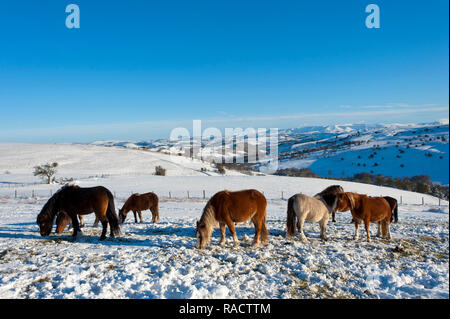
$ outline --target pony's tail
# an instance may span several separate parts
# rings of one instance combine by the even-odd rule
[[[107,218],[113,234],[115,235],[113,236],[119,236],[121,232],[120,233],[119,219],[116,213],[115,208],[114,202],[114,198],[111,192],[108,191],[107,193],[109,201],[107,210],[106,215]]]
[[[395,207],[393,211],[393,215],[394,223],[397,223],[398,221],[398,205],[399,204],[395,203]]]
[[[261,239],[263,243],[266,243],[269,234],[266,226],[266,215],[265,215],[262,223],[261,234]]]
[[[295,195],[288,199],[287,216],[287,230],[286,237],[289,238],[295,234],[296,226],[296,215],[294,209],[294,203]]]
[[[160,221],[159,210],[159,200],[157,196],[155,194],[154,199],[154,204],[152,208],[152,211],[155,215],[154,222],[158,222]]]

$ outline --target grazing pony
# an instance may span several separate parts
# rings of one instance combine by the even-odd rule
[[[330,193],[336,195],[344,192],[344,189],[339,185],[332,185],[328,187],[321,192],[313,196],[316,198],[320,197],[325,194]],[[332,222],[336,222],[335,217],[336,210],[333,210],[332,215]]]
[[[135,223],[137,223],[137,213],[139,214],[140,222],[143,222],[141,211],[145,210],[150,209],[152,213],[152,222],[156,223],[160,221],[159,212],[159,208],[158,204],[159,200],[157,195],[152,192],[142,194],[132,194],[126,201],[123,206],[119,211],[120,222],[124,223],[127,215],[129,211],[133,211],[135,220]]]
[[[312,197],[302,194],[296,194],[289,198],[287,210],[287,231],[286,236],[288,239],[295,235],[297,225],[299,233],[299,239],[302,241],[307,241],[307,239],[303,232],[303,226],[305,221],[314,222],[319,222],[320,228],[321,229],[320,236],[321,240],[327,240],[326,233],[326,227],[331,214],[336,209],[337,201],[337,195],[329,193],[327,193],[320,196]]]
[[[268,232],[266,226],[266,210],[267,202],[265,196],[260,192],[251,188],[250,190],[232,191],[221,191],[212,196],[204,208],[201,218],[196,224],[196,233],[198,240],[198,246],[201,250],[209,243],[211,234],[215,225],[219,224],[221,233],[221,239],[219,245],[224,246],[226,241],[225,235],[227,226],[234,240],[234,246],[238,246],[239,242],[236,234],[234,222],[244,222],[250,219],[253,223],[255,228],[255,234],[253,242],[253,246],[258,246],[260,238],[264,245],[268,237]]]
[[[37,217],[37,224],[39,225],[41,237],[50,235],[55,217],[59,212],[63,212],[71,218],[73,227],[73,237],[76,237],[80,230],[78,219],[78,215],[84,215],[94,212],[97,218],[101,221],[103,228],[100,238],[103,241],[106,237],[107,225],[110,224],[111,238],[120,234],[119,220],[115,212],[114,200],[113,196],[109,190],[102,186],[87,188],[82,188],[72,185],[65,185],[52,196],[46,203]]]
[[[392,218],[392,210],[388,202],[382,197],[370,197],[366,195],[356,193],[346,192],[338,195],[338,202],[337,209],[341,211],[350,210],[354,221],[355,221],[355,240],[358,240],[359,236],[358,230],[360,221],[363,221],[365,226],[367,237],[367,241],[371,241],[370,234],[370,222],[379,222],[381,227],[381,235],[388,239],[392,239],[389,226]]]

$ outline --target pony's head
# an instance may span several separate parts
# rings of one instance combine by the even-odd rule
[[[205,223],[198,221],[196,223],[196,231],[195,229],[197,239],[198,241],[198,248],[201,249],[202,249],[209,243],[210,239],[210,234],[208,234],[208,230]]]
[[[338,195],[336,211],[345,211],[354,209],[355,206],[354,201],[352,194],[348,193],[342,193],[338,194]]]
[[[53,225],[54,218],[57,212],[57,208],[55,204],[55,199],[52,197],[44,206],[41,211],[37,217],[37,223],[40,229],[40,232],[41,236],[49,236],[51,232]]]
[[[119,220],[121,224],[124,223],[127,216],[128,210],[127,212],[124,208],[120,208],[122,209],[119,209]]]
[[[53,223],[57,213],[61,210],[60,204],[62,200],[63,195],[67,190],[79,188],[78,186],[70,185],[65,185],[57,191],[46,203],[37,217],[37,223],[40,229],[41,236],[46,236],[50,235],[52,229]]]
[[[198,248],[203,249],[210,241],[211,234],[213,229],[213,227],[216,222],[214,215],[214,210],[208,202],[204,209],[202,216],[200,220],[196,222],[196,235],[198,242]]]

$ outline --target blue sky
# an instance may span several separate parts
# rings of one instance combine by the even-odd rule
[[[233,0],[183,1],[95,1],[91,0],[53,1],[0,1],[0,141],[45,142],[86,142],[105,139],[146,139],[168,137],[171,129],[180,126],[191,128],[193,119],[202,119],[204,126],[229,127],[277,127],[281,128],[320,124],[359,123],[426,122],[448,117],[449,36],[448,2],[439,0],[425,1],[237,1]],[[374,2],[380,7],[381,29],[367,29],[365,6]],[[80,29],[67,29],[65,7],[72,2],[80,7]]]

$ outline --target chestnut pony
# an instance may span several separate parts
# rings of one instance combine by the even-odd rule
[[[141,211],[145,210],[150,209],[152,213],[152,222],[159,222],[159,208],[158,204],[159,200],[157,194],[150,192],[143,194],[132,194],[126,201],[123,206],[119,211],[120,222],[124,223],[127,215],[129,211],[133,211],[135,220],[135,223],[137,223],[137,213],[139,214],[140,222],[143,222]]]
[[[239,246],[239,242],[235,230],[234,222],[244,222],[251,219],[255,228],[255,234],[253,242],[253,246],[259,246],[260,237],[264,245],[268,237],[268,232],[266,226],[266,210],[267,202],[265,196],[260,192],[254,189],[235,191],[221,191],[212,196],[204,208],[201,218],[196,224],[196,233],[198,240],[198,246],[201,250],[209,243],[211,234],[215,225],[219,224],[221,233],[221,239],[219,245],[225,245],[226,239],[225,237],[226,228],[227,226],[234,240],[234,246]]]
[[[361,221],[363,221],[365,226],[368,241],[370,241],[370,222],[380,222],[382,236],[388,239],[392,239],[390,232],[390,224],[392,216],[392,209],[388,202],[382,197],[372,197],[362,194],[347,192],[345,193],[338,194],[338,199],[337,210],[342,211],[350,210],[354,221],[355,221],[355,241],[359,238],[358,228]]]
[[[102,186],[87,188],[82,188],[72,185],[65,185],[52,196],[46,203],[37,217],[37,224],[39,225],[41,237],[50,235],[55,217],[59,212],[63,212],[71,218],[73,227],[73,235],[75,238],[80,231],[78,219],[78,215],[84,215],[94,212],[97,218],[101,221],[103,228],[100,238],[103,241],[106,237],[107,225],[110,224],[111,238],[120,234],[119,221],[115,211],[114,201],[113,196],[109,190]]]
[[[319,193],[318,193],[313,197],[318,199],[323,196],[321,195],[330,194],[337,195],[337,194],[345,192],[341,185],[331,185]],[[335,217],[336,212],[334,209],[332,212],[332,222],[336,222]]]
[[[73,228],[72,222],[68,215],[64,212],[59,212],[56,217],[56,228],[55,233],[57,234],[61,234],[64,230],[68,223],[69,223],[69,229]],[[79,220],[80,228],[83,228],[85,226],[84,221],[82,215],[78,215]]]

